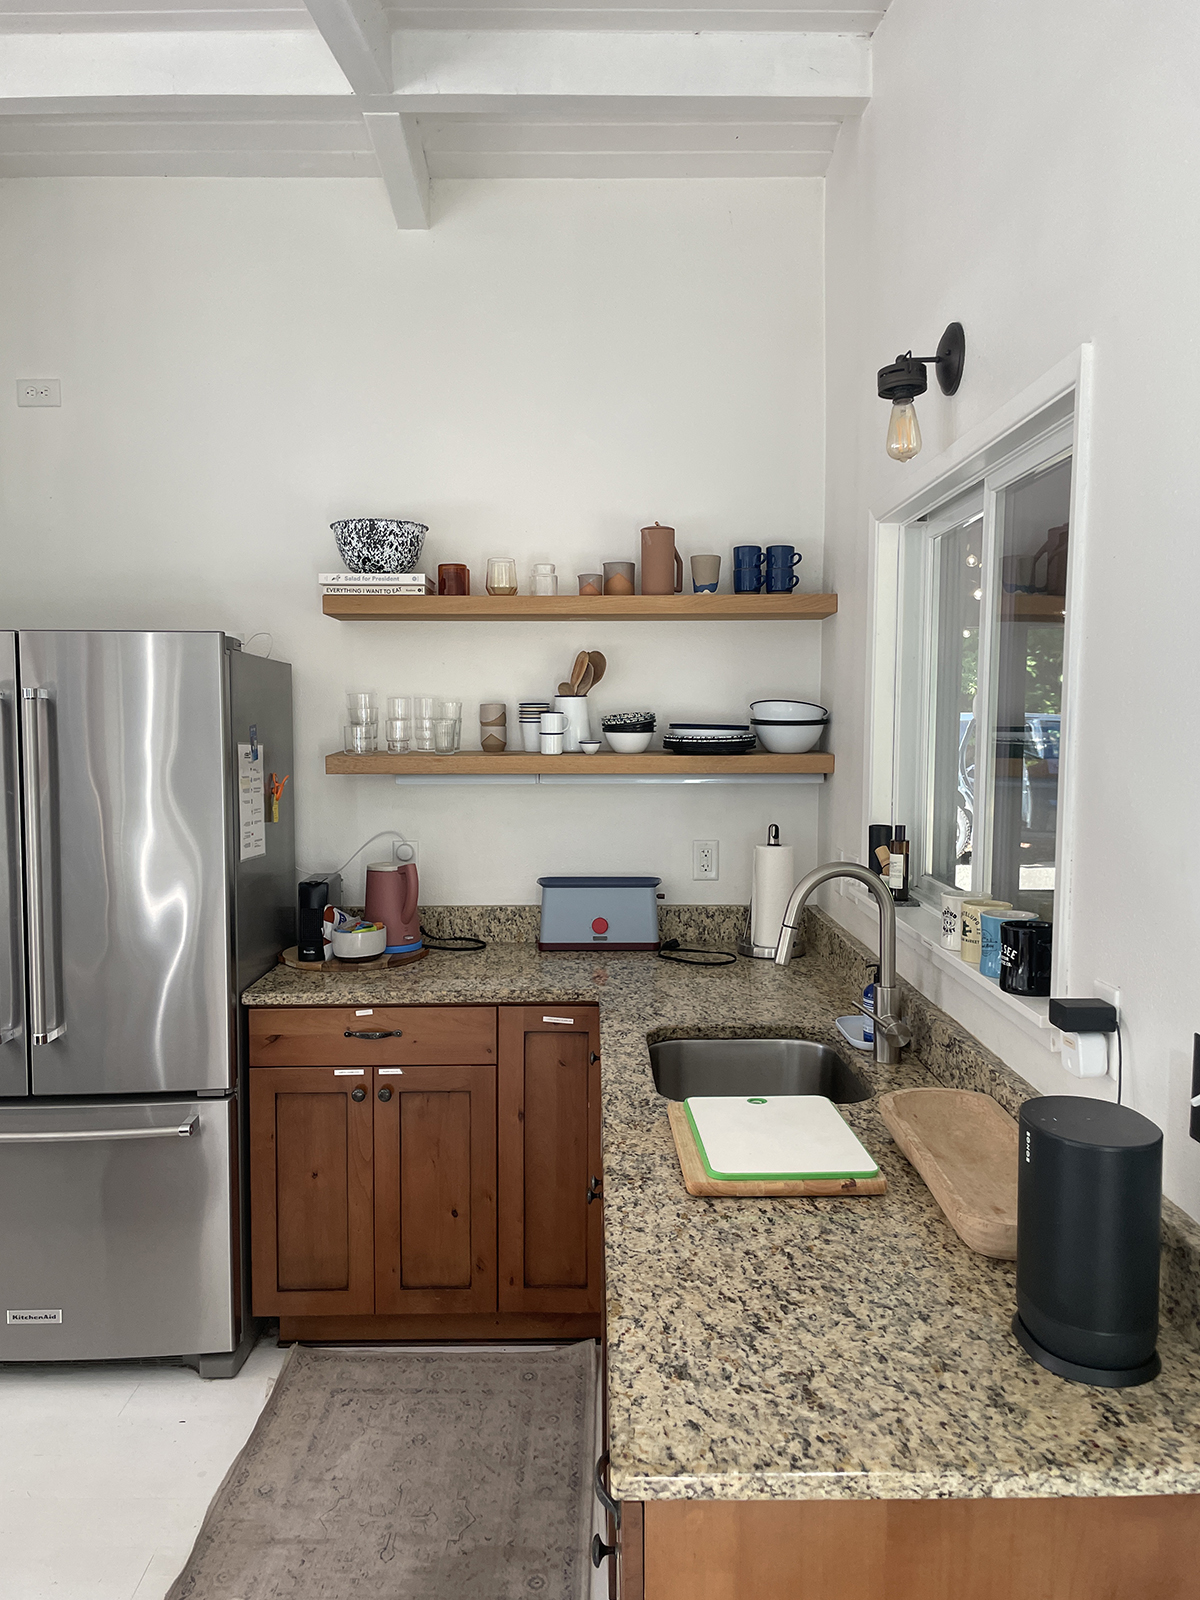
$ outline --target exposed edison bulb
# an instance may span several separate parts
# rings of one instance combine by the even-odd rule
[[[895,401],[892,406],[886,442],[887,455],[904,463],[914,457],[921,449],[921,434],[915,408],[911,401]]]

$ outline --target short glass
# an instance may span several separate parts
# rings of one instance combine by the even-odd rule
[[[489,595],[515,595],[518,591],[517,566],[515,558],[489,558],[487,562],[486,588]]]
[[[457,747],[456,740],[456,723],[454,718],[436,718],[432,720],[433,746],[436,753],[448,754],[454,752]]]
[[[435,747],[434,738],[434,727],[435,719],[431,717],[427,718],[414,717],[412,723],[412,748],[419,751],[433,751]]]
[[[376,724],[350,723],[343,727],[343,747],[345,752],[359,754],[372,753],[377,750],[378,733]]]
[[[412,715],[418,719],[431,719],[437,714],[437,698],[432,696],[414,696],[412,700]]]
[[[410,718],[389,718],[386,723],[386,730],[387,748],[390,753],[404,753],[408,751],[412,736],[412,723]]]
[[[350,691],[347,695],[348,719],[351,724],[368,725],[378,725],[378,707],[376,695],[373,691],[368,692]]]
[[[538,564],[533,567],[531,582],[532,593],[536,595],[556,595],[558,591],[558,579],[553,564]]]
[[[412,698],[407,696],[393,696],[388,698],[387,705],[387,715],[390,720],[410,719],[412,715]]]

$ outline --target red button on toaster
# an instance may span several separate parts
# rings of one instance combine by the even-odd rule
[[[603,934],[607,932],[609,927],[608,921],[602,917],[598,917],[592,920],[591,926],[594,933],[599,934]]]

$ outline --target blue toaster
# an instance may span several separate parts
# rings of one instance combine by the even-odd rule
[[[657,891],[661,878],[620,876],[568,877],[539,877],[538,882],[542,891],[539,951],[604,949],[630,951],[659,949]]]

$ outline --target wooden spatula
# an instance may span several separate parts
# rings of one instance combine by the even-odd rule
[[[588,652],[593,674],[591,685],[593,687],[600,682],[604,675],[607,665],[605,656],[599,651]]]
[[[585,670],[589,664],[589,656],[587,651],[580,651],[576,658],[570,674],[570,679],[572,686],[572,694],[579,694],[578,685],[582,679]]]

